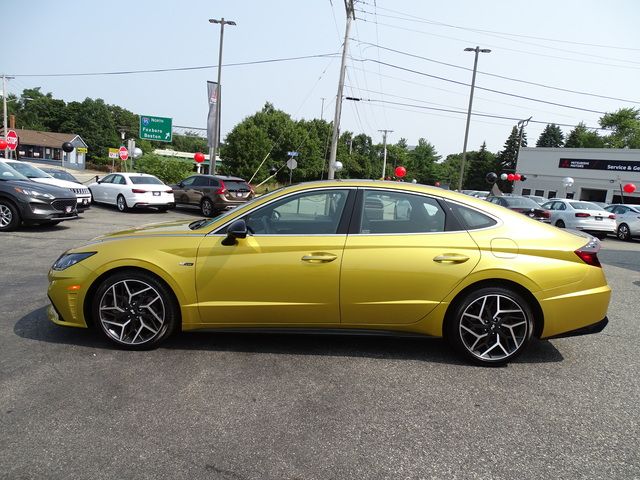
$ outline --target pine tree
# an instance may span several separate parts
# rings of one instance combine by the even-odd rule
[[[565,148],[605,148],[605,140],[594,131],[589,131],[584,123],[580,122],[568,135],[565,144]]]
[[[514,126],[509,136],[504,145],[503,150],[496,155],[497,166],[499,171],[495,172],[499,175],[502,173],[515,173],[516,165],[519,147],[527,147],[527,141],[526,134],[523,130],[522,140],[519,139],[519,130],[517,126]],[[500,189],[504,192],[511,192],[513,187],[512,182],[498,180]]]
[[[549,147],[556,148],[564,146],[564,135],[560,127],[553,123],[547,125],[541,134],[536,143],[536,147]]]
[[[486,175],[490,172],[495,172],[496,168],[496,159],[495,155],[487,150],[486,145],[484,141],[479,151],[475,152],[469,152],[468,157],[468,167],[465,174],[464,185],[466,189],[483,190],[488,190],[490,186],[486,181]]]

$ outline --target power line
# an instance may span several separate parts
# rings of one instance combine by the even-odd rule
[[[202,65],[204,66],[181,67],[157,69],[116,71],[106,72],[88,72],[66,73],[34,74],[15,74],[14,77],[62,77],[85,76],[98,76],[121,75],[170,72],[179,71],[204,70],[205,69],[218,68],[218,65]],[[282,62],[316,58],[324,58],[335,57],[339,53],[328,53],[326,54],[319,54],[303,56],[270,59],[235,63],[223,64],[222,67],[231,67]]]
[[[592,93],[557,87],[539,83],[505,76],[486,72],[478,71],[477,73],[484,75],[502,79],[559,91],[605,99],[620,101],[629,103],[640,104],[640,101],[637,101],[602,95]],[[426,57],[386,47],[368,42],[359,42],[361,43],[399,54],[428,61],[434,63],[451,67],[467,71],[473,71],[470,68],[458,65],[436,60]],[[354,41],[358,41],[356,38]]]
[[[476,86],[475,88],[481,90],[512,97],[531,101],[541,103],[582,111],[604,115],[606,112],[568,105],[534,98],[511,93],[489,88]],[[352,59],[357,61],[378,63],[392,68],[413,73],[419,75],[437,79],[447,82],[469,87],[471,84],[443,77],[434,75],[393,64],[372,59]]]
[[[483,33],[489,33],[524,38],[554,42],[585,46],[623,50],[636,51],[640,51],[640,48],[627,47],[601,44],[597,44],[559,39],[519,34],[481,29],[477,29],[455,25],[427,19],[425,18],[381,7],[377,7],[383,10],[402,15],[406,17],[423,21],[427,23],[459,29]],[[374,2],[374,5],[365,1],[361,1],[362,4],[376,7]],[[406,20],[408,18],[402,18]]]
[[[433,107],[429,107],[421,105],[410,104],[399,102],[386,101],[375,99],[369,99],[361,98],[357,101],[384,103],[415,108],[451,113],[461,114],[465,115],[468,113],[464,111]],[[477,113],[474,112],[472,115],[490,118],[510,120],[518,121],[522,119],[518,117],[510,117],[501,115]],[[530,123],[544,124],[546,125],[552,123],[559,126],[571,127],[575,128],[579,125],[558,123],[554,122],[530,120]],[[600,127],[585,127],[589,129],[600,130],[608,130]]]

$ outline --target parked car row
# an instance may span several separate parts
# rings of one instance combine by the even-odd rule
[[[4,160],[0,174],[3,185],[0,191],[0,231],[13,230],[21,224],[56,224],[65,219],[75,218],[90,207],[91,202],[115,206],[121,213],[136,208],[152,208],[161,212],[177,206],[196,207],[208,218],[238,206],[254,198],[255,194],[252,187],[244,180],[238,177],[215,175],[192,175],[174,185],[167,185],[155,176],[144,173],[112,173],[86,186],[64,170],[52,168],[41,169],[29,163],[15,160]],[[41,205],[46,200],[49,205],[48,210]],[[75,199],[72,206],[67,199]],[[67,191],[64,196],[60,190]]]

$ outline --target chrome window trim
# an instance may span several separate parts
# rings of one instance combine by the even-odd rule
[[[289,197],[298,194],[310,192],[318,193],[330,190],[356,190],[360,187],[348,186],[332,186],[328,187],[324,187],[317,189],[311,189],[295,191],[285,195],[279,196],[246,212],[238,217],[234,217],[233,219],[228,221],[205,236],[225,236],[227,235],[219,232],[238,219],[247,215],[253,211],[259,208],[265,207],[275,202]],[[348,234],[268,234],[260,234],[258,235],[250,235],[252,236],[267,237],[265,236],[276,237],[298,237],[302,236],[319,237],[337,236],[342,237]]]

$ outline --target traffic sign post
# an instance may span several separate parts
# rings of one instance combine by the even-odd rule
[[[17,133],[13,130],[8,130],[5,140],[7,144],[7,148],[13,152],[14,151],[15,151],[18,145],[18,137]]]
[[[140,115],[139,134],[139,138],[148,140],[172,143],[172,118]]]
[[[120,160],[125,161],[128,159],[129,155],[127,148],[123,146],[121,146],[118,151],[118,153]]]
[[[293,156],[286,163],[287,166],[290,170],[290,177],[289,182],[291,186],[292,183],[292,171],[297,168],[297,162]],[[297,152],[289,152],[289,154],[294,153],[297,155]]]

